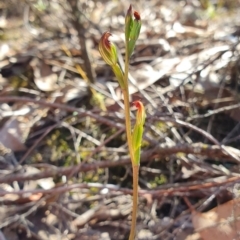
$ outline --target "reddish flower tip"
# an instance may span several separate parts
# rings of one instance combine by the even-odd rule
[[[132,12],[132,6],[131,3],[128,9],[127,14],[131,14]]]
[[[111,37],[111,33],[109,32],[105,32],[102,36],[102,40],[101,38],[102,41],[104,46],[109,49],[111,48],[111,44],[108,38],[109,38],[110,35]]]
[[[146,114],[145,115],[145,110],[144,106],[141,101],[137,100],[138,101],[134,101],[133,104],[137,109],[136,118],[136,123],[137,125],[141,125],[143,126],[145,122]]]
[[[137,21],[140,21],[141,19],[140,14],[136,11],[134,11],[134,16]]]
[[[116,64],[117,62],[117,52],[116,47],[113,43],[109,41],[108,37],[112,35],[111,34],[110,32],[105,32],[102,36],[99,43],[99,51],[104,60],[107,64],[111,65],[111,66]]]
[[[139,108],[141,107],[141,102],[139,101],[134,101],[132,104],[134,107]]]
[[[134,107],[135,106],[138,110],[142,107],[142,103],[138,100],[136,101],[135,101],[132,103]]]

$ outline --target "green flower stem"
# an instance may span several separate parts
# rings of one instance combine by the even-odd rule
[[[137,216],[138,206],[138,190],[139,172],[139,165],[134,165],[133,163],[132,167],[133,175],[133,201],[132,216],[131,229],[129,237],[129,240],[133,240],[135,239],[136,227]]]
[[[129,63],[129,59],[127,51],[126,52],[125,58],[125,62],[124,81],[124,89],[122,89],[124,99],[125,113],[125,119],[127,138],[128,146],[132,163],[134,162],[134,153],[132,145],[132,135],[131,130],[132,132],[130,113],[130,109],[129,92],[128,81]]]
[[[101,55],[107,64],[110,65],[118,81],[120,86],[123,93],[124,101],[124,105],[125,119],[127,139],[128,146],[131,159],[133,175],[133,198],[131,231],[130,232],[129,240],[134,240],[136,232],[137,213],[138,207],[138,185],[139,175],[140,155],[141,143],[142,139],[143,129],[145,118],[145,110],[143,105],[140,100],[133,103],[138,110],[137,113],[136,121],[132,134],[132,130],[130,114],[129,88],[128,83],[129,64],[129,60],[131,56],[133,51],[140,32],[141,26],[141,18],[140,14],[136,11],[132,12],[132,6],[130,5],[125,18],[125,61],[124,74],[118,63],[117,47],[113,43],[109,41],[109,37],[111,36],[111,32],[105,32],[102,36],[99,43],[99,51]]]
[[[131,128],[130,111],[129,97],[128,88],[124,89],[122,89],[123,94],[124,98],[125,114],[125,120],[126,128],[127,138],[128,146],[130,154],[131,159],[132,163],[134,159],[134,154],[132,146],[132,139]]]
[[[124,77],[124,83],[125,89],[122,89],[124,98],[125,112],[125,117],[126,129],[128,146],[130,154],[132,164],[133,178],[133,199],[132,216],[131,229],[129,237],[129,240],[133,240],[135,239],[136,227],[137,214],[138,204],[138,182],[139,168],[139,164],[135,163],[134,151],[132,143],[131,123],[130,114],[130,110],[129,91],[128,82],[129,62],[129,49],[127,41],[126,43],[125,66]]]

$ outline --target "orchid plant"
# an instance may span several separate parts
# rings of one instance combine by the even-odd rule
[[[137,101],[133,102],[133,106],[137,108],[136,121],[134,127],[131,126],[130,110],[129,89],[128,82],[129,64],[130,58],[133,52],[138,38],[140,33],[141,25],[141,19],[140,15],[137,11],[133,11],[131,4],[125,18],[125,65],[124,69],[121,69],[118,63],[118,55],[116,47],[109,39],[112,33],[106,32],[102,35],[99,44],[99,51],[101,55],[104,60],[112,69],[117,79],[123,94],[124,102],[125,119],[127,139],[129,151],[131,159],[133,175],[133,197],[132,220],[131,229],[130,233],[129,240],[134,240],[136,232],[137,209],[138,207],[138,183],[139,173],[140,159],[141,145],[142,139],[145,120],[145,110],[144,106],[141,101]]]

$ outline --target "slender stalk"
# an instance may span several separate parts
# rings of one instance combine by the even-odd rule
[[[128,146],[132,163],[133,163],[134,157],[133,151],[132,148],[132,142],[131,127],[130,110],[129,98],[129,94],[127,89],[124,89],[123,92],[124,99],[125,113],[125,118],[126,130]]]
[[[124,83],[125,89],[123,89],[124,102],[125,110],[125,117],[126,129],[128,145],[129,150],[132,164],[133,174],[133,197],[132,216],[131,229],[130,233],[129,240],[133,240],[135,239],[136,227],[137,211],[138,205],[138,176],[139,166],[135,164],[134,154],[132,144],[131,122],[130,115],[130,108],[128,80],[129,64],[128,45],[126,42],[125,66],[124,77]]]
[[[139,172],[139,165],[132,165],[133,179],[133,202],[132,215],[131,232],[130,230],[129,240],[133,240],[135,239],[136,227],[137,214],[138,206],[138,190]]]
[[[122,89],[124,99],[125,115],[125,119],[127,138],[128,146],[132,163],[133,165],[134,159],[134,155],[132,147],[132,135],[131,131],[132,127],[131,127],[130,108],[129,91],[128,80],[129,64],[128,47],[126,42],[126,49],[125,60],[124,79],[124,89]]]

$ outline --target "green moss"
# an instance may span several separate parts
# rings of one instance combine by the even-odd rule
[[[155,126],[158,130],[162,132],[166,132],[167,131],[169,127],[168,126],[165,122],[161,121],[160,121],[158,122],[157,122]]]
[[[160,175],[155,177],[153,181],[150,181],[151,186],[154,188],[160,185],[167,183],[167,179],[165,175],[164,174],[160,174]]]

